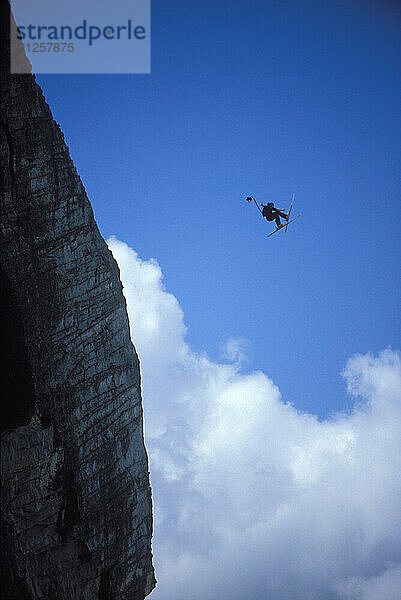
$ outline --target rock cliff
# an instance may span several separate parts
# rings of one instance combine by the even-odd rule
[[[18,600],[88,600],[142,600],[155,585],[151,554],[152,512],[147,455],[144,447],[139,362],[130,338],[127,314],[118,267],[98,230],[87,195],[71,159],[62,134],[33,75],[11,75],[2,73],[0,138],[2,179],[1,278],[3,345],[1,462],[3,598]]]

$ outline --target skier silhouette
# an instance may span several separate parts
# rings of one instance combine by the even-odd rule
[[[267,205],[261,204],[263,208],[262,212],[263,216],[269,221],[275,220],[277,228],[283,227],[285,225],[281,223],[280,218],[281,217],[286,220],[288,220],[288,214],[281,210],[275,208],[273,203],[269,202]]]

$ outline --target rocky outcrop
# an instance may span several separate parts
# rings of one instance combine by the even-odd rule
[[[127,314],[118,267],[98,230],[84,188],[71,159],[60,128],[54,120],[33,75],[2,75],[2,95],[0,137],[3,181],[1,244],[1,277],[3,337],[2,392],[1,476],[2,510],[2,566],[5,574],[2,597],[14,600],[143,599],[155,585],[151,554],[152,514],[147,455],[144,447],[139,362],[130,339]]]

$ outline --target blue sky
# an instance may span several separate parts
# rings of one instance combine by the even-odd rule
[[[271,375],[290,402],[300,402],[298,391],[304,391],[301,408],[323,415],[338,407],[343,385],[339,374],[351,354],[399,346],[399,282],[396,276],[399,265],[400,181],[400,125],[399,90],[401,77],[399,19],[390,2],[285,2],[235,2],[152,3],[152,75],[128,76],[38,76],[55,116],[60,122],[94,208],[96,219],[105,238],[113,233],[136,249],[142,258],[156,257],[163,269],[166,284],[183,306],[190,343],[215,358],[226,338],[239,336],[252,341],[251,368],[262,368]],[[304,214],[285,234],[265,239],[270,227],[244,199],[248,194],[285,208],[293,192],[297,193],[294,211]]]
[[[159,586],[154,599],[239,600],[244,597],[282,599],[391,600],[401,578],[395,566],[401,555],[394,524],[401,522],[395,482],[399,449],[399,354],[380,351],[400,348],[400,249],[401,61],[400,12],[392,1],[220,1],[162,2],[152,1],[152,74],[137,76],[38,76],[39,82],[61,127],[94,209],[101,234],[108,239],[121,268],[135,342],[142,362],[147,445],[150,452],[156,523],[154,547]],[[285,208],[295,192],[294,214],[303,214],[287,231],[266,239],[272,228],[244,198],[249,195]],[[233,362],[230,348],[248,355],[241,363]],[[327,417],[344,408],[353,412],[330,421]],[[315,561],[309,571],[305,564],[305,552]],[[279,521],[287,509],[293,517]],[[255,490],[252,498],[242,496],[249,489]]]

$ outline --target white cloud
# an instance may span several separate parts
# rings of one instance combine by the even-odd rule
[[[241,373],[246,346],[242,340],[228,340],[223,358],[232,362],[219,365],[191,350],[186,343],[183,314],[175,297],[164,290],[160,266],[153,260],[143,262],[133,250],[113,237],[108,243],[119,264],[132,328],[132,337],[141,360],[147,447],[150,455],[155,511],[154,549],[158,586],[151,596],[155,600],[374,600],[397,600],[400,596],[401,534],[401,362],[399,353],[387,350],[376,356],[356,356],[347,363],[344,375],[349,392],[356,398],[353,412],[322,421],[283,402],[278,388],[263,372]]]
[[[244,363],[248,361],[248,355],[251,348],[250,342],[242,338],[229,338],[225,343],[222,350],[222,358],[233,363],[237,363],[239,367]]]

